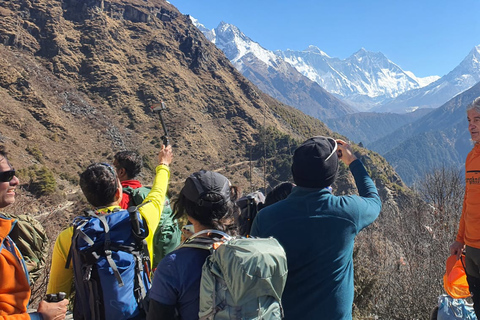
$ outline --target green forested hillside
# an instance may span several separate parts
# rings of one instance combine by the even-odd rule
[[[434,109],[420,109],[414,112],[406,114],[386,113],[364,112],[352,114],[337,118],[327,119],[325,121],[329,128],[344,135],[354,142],[359,143],[361,142],[364,146],[368,147],[370,143],[380,139],[390,134],[399,128],[415,121]]]
[[[466,116],[466,108],[476,97],[480,96],[480,83],[470,89],[458,95],[442,106],[414,122],[398,129],[391,134],[370,144],[370,148],[384,155],[406,182],[410,184],[421,179],[428,170],[444,166],[462,169],[467,153],[472,149]]]

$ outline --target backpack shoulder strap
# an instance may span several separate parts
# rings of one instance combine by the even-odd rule
[[[133,194],[133,190],[135,190],[131,187],[129,186],[126,186],[122,187],[123,194],[124,193],[131,195]]]
[[[85,241],[92,245],[93,241],[86,235],[85,235],[81,229],[84,226],[88,223],[88,219],[86,219],[83,217],[76,217],[72,223],[73,231],[72,239],[69,251],[68,252],[67,258],[66,260],[65,269],[69,269],[72,258],[76,237],[82,236],[79,234],[83,234],[84,238]],[[94,211],[90,210],[84,210],[85,217],[90,215],[86,212],[90,213]]]
[[[220,245],[229,240],[233,238],[225,233],[221,231],[212,229],[206,229],[208,230],[203,230],[194,234],[189,238],[182,243],[178,248],[187,247],[203,249],[211,251],[216,249]]]
[[[35,217],[22,214],[18,215],[12,214],[2,213],[3,216],[8,218],[15,219],[16,222],[12,226],[9,236],[24,258],[31,280],[31,284],[37,280],[42,275],[48,256],[49,240],[43,225]]]
[[[200,237],[193,239],[189,238],[177,248],[177,249],[185,247],[196,248],[211,251],[213,247],[214,241],[213,239]]]

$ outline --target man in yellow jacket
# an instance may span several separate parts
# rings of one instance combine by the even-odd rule
[[[97,213],[108,213],[121,209],[119,205],[122,198],[122,187],[114,168],[107,164],[101,163],[97,163],[89,166],[85,172],[81,174],[80,185],[85,196],[91,205],[95,208]],[[156,174],[151,191],[143,202],[151,201],[138,209],[148,226],[149,234],[146,239],[150,256],[150,260],[153,261],[152,257],[153,249],[153,236],[160,220],[160,215],[162,211],[170,175],[169,166],[173,157],[171,146],[163,146],[158,156],[159,164],[156,168]],[[72,291],[74,274],[72,263],[68,269],[65,268],[71,244],[73,232],[73,227],[70,227],[61,232],[56,241],[53,252],[49,283],[48,282],[47,293],[66,292],[68,297]],[[99,181],[93,184],[92,181]],[[95,176],[99,177],[97,180]]]
[[[468,128],[474,143],[474,147],[467,156],[465,164],[465,179],[466,185],[463,206],[456,240],[450,247],[450,253],[458,258],[461,256],[463,250],[465,249],[465,263],[467,279],[474,304],[474,308],[477,318],[480,318],[480,97],[478,97],[467,108],[467,119],[469,124]]]
[[[28,276],[28,272],[22,255],[9,235],[12,230],[15,223],[15,219],[8,218],[0,214],[0,319],[5,320],[12,319],[21,320],[28,320],[41,319],[46,320],[55,319],[57,320],[64,319],[67,309],[68,300],[64,300],[56,303],[49,303],[45,301],[41,301],[38,307],[37,312],[27,313],[27,306],[31,295],[31,291]],[[19,184],[19,179],[15,176],[15,171],[8,161],[3,146],[0,146],[0,209],[7,207],[15,202],[15,192],[16,188]]]

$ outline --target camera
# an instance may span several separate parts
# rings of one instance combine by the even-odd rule
[[[64,292],[57,292],[59,293],[47,294],[46,297],[46,301],[51,303],[52,302],[59,302],[65,299],[66,295],[66,293]]]

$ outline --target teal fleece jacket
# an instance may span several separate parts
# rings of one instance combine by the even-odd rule
[[[296,186],[287,198],[261,210],[256,217],[252,225],[251,236],[265,237],[274,236],[286,251],[288,267],[288,276],[282,300],[286,320],[298,320],[325,319],[332,320],[352,318],[352,307],[354,295],[353,249],[355,236],[363,229],[375,221],[381,211],[381,201],[376,188],[360,160],[355,160],[349,166],[355,180],[359,195],[335,196],[327,189],[316,189]]]

